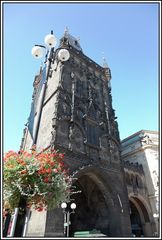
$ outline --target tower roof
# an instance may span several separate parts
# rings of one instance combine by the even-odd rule
[[[64,34],[64,35],[60,40],[60,45],[64,44],[70,46],[71,46],[79,51],[82,51],[82,49],[79,42],[80,39],[78,38],[76,38],[70,34],[69,35],[69,31],[67,27],[66,28]]]

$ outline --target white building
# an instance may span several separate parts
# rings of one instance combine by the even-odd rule
[[[157,233],[155,231],[155,235],[158,234],[159,230],[159,172],[160,168],[159,163],[159,136],[157,131],[142,130],[126,138],[121,142],[122,146],[122,158],[124,162],[129,162],[133,164],[138,163],[138,164],[142,164],[144,172],[145,177],[145,181],[147,189],[147,193],[149,201],[152,211],[154,219],[155,220]]]

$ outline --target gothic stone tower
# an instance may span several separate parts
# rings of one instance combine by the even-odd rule
[[[111,73],[108,66],[101,67],[88,57],[84,55],[79,43],[73,36],[66,32],[60,41],[60,48],[64,48],[68,49],[70,53],[70,57],[68,61],[63,63],[58,61],[56,56],[51,65],[46,85],[46,89],[39,123],[37,131],[35,128],[38,116],[37,111],[40,105],[41,89],[44,70],[41,69],[39,75],[35,77],[34,84],[34,90],[32,108],[27,127],[24,132],[21,148],[26,149],[30,149],[33,141],[33,132],[37,132],[35,140],[38,152],[51,146],[65,153],[65,160],[70,169],[71,173],[75,173],[77,179],[74,183],[77,190],[81,190],[81,193],[74,195],[75,202],[77,206],[75,214],[71,215],[70,236],[73,236],[75,231],[86,231],[95,229],[108,236],[117,237],[130,236],[131,232],[129,206],[128,196],[124,176],[123,167],[120,155],[120,142],[117,122],[116,121],[115,112],[112,106],[111,88],[110,85]],[[27,236],[43,236],[48,237],[63,236],[63,214],[61,209],[55,209],[51,211],[40,213],[32,212],[28,227]]]

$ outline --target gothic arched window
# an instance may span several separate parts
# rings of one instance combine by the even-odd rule
[[[82,88],[84,88],[83,83],[83,81],[82,81],[78,79],[77,78],[76,85],[76,92],[79,97],[82,97],[84,89]]]
[[[95,125],[88,123],[87,126],[87,139],[90,144],[99,145],[99,141],[98,136],[97,127]]]

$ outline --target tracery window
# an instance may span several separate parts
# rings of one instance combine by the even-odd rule
[[[87,126],[87,139],[90,144],[99,145],[99,142],[97,129],[95,125],[89,124]]]

